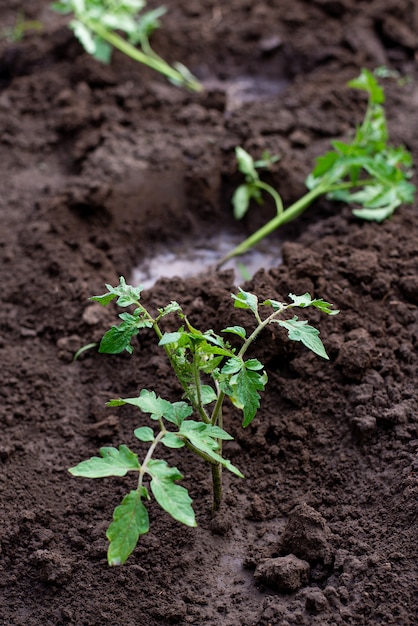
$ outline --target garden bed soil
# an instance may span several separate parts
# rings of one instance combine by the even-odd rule
[[[143,450],[132,431],[145,420],[136,410],[105,408],[108,398],[133,396],[145,387],[170,400],[178,399],[179,390],[165,359],[147,331],[139,335],[133,355],[106,356],[91,350],[72,363],[73,354],[80,346],[99,339],[116,314],[88,301],[160,249],[235,228],[245,236],[273,214],[268,202],[237,226],[231,217],[230,197],[240,178],[235,171],[234,146],[241,145],[258,157],[265,149],[282,157],[265,178],[279,189],[286,204],[300,197],[314,158],[327,148],[332,137],[345,137],[364,114],[365,96],[344,86],[362,68],[386,64],[411,78],[405,86],[386,81],[387,113],[394,143],[405,143],[418,163],[417,4],[411,0],[276,0],[272,2],[170,0],[163,28],[152,39],[156,49],[168,58],[184,62],[207,86],[203,94],[191,95],[117,53],[108,68],[87,57],[66,27],[64,19],[49,12],[47,3],[32,2],[26,16],[43,21],[43,32],[28,32],[21,42],[0,42],[1,293],[0,350],[2,364],[0,466],[0,626],[153,626],[170,624],[228,626],[376,624],[411,626],[417,623],[418,367],[418,215],[416,206],[405,206],[382,225],[357,221],[347,207],[323,199],[281,233],[283,248],[271,237],[278,261],[272,270],[260,270],[245,287],[263,298],[281,299],[308,291],[333,303],[342,312],[333,318],[311,313],[331,358],[327,363],[276,332],[265,331],[251,352],[265,363],[270,380],[257,417],[248,429],[241,429],[239,412],[228,405],[224,425],[235,437],[224,452],[246,475],[245,481],[225,473],[225,506],[215,518],[210,513],[210,482],[207,467],[190,455],[167,451],[166,458],[180,469],[194,502],[199,528],[185,528],[150,503],[151,529],[123,568],[107,567],[105,533],[115,505],[133,485],[129,477],[94,481],[69,476],[67,468],[97,453],[99,446],[126,444]],[[152,310],[175,299],[183,306],[194,326],[219,330],[230,324],[251,325],[248,313],[233,309],[230,293],[236,290],[231,272],[210,270],[192,279],[162,279],[142,296]],[[0,0],[1,27],[13,27],[20,2]]]

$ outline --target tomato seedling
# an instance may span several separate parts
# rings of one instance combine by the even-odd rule
[[[289,319],[282,319],[285,313],[295,308],[314,307],[329,315],[338,313],[330,304],[320,299],[312,299],[308,293],[300,296],[289,294],[291,302],[285,303],[274,300],[259,301],[256,295],[240,289],[238,294],[232,296],[236,308],[249,310],[255,318],[255,328],[249,333],[243,326],[230,326],[222,330],[223,334],[236,336],[241,348],[235,348],[221,335],[209,330],[203,332],[193,327],[177,302],[171,302],[154,316],[140,302],[142,288],[129,286],[121,276],[118,287],[107,286],[107,293],[90,298],[104,306],[115,300],[120,307],[134,307],[132,312],[124,312],[119,315],[121,322],[106,332],[100,343],[99,352],[114,354],[134,351],[130,341],[144,328],[153,329],[183,390],[183,399],[173,403],[156,395],[154,391],[143,389],[137,397],[115,399],[107,403],[111,407],[130,405],[149,415],[150,425],[139,427],[133,432],[137,439],[150,444],[142,461],[126,446],[100,448],[100,457],[93,457],[68,470],[72,475],[93,478],[124,475],[134,471],[138,476],[136,488],[130,491],[116,508],[106,535],[109,541],[108,561],[111,566],[124,563],[134,549],[140,536],[149,531],[149,519],[145,502],[150,499],[150,491],[158,504],[176,520],[188,526],[197,526],[191,499],[186,489],[176,482],[184,478],[177,468],[169,466],[166,461],[153,457],[160,444],[169,448],[186,448],[204,460],[211,467],[213,490],[213,509],[218,511],[222,497],[222,467],[242,478],[243,473],[222,455],[222,442],[231,440],[232,436],[223,428],[223,404],[226,397],[243,413],[242,427],[246,427],[253,421],[260,404],[260,393],[265,387],[268,378],[263,365],[257,358],[245,358],[248,348],[267,325],[275,323],[286,329],[289,339],[302,342],[309,349],[324,359],[328,358],[317,329],[295,315]],[[163,332],[160,325],[166,315],[177,315],[182,323],[176,332]],[[262,315],[262,310],[268,310],[267,315]],[[146,478],[149,482],[149,489],[145,483]]]
[[[368,106],[362,123],[358,126],[351,142],[346,143],[336,140],[330,143],[334,149],[317,158],[315,168],[305,181],[309,192],[285,209],[279,194],[274,188],[260,181],[251,156],[240,147],[235,149],[239,168],[246,178],[246,182],[238,187],[233,197],[234,213],[237,218],[242,218],[248,210],[251,198],[261,202],[261,192],[265,191],[271,195],[276,205],[277,215],[231,251],[218,264],[219,268],[229,259],[244,253],[278,228],[299,216],[320,196],[325,195],[330,199],[344,202],[355,205],[353,212],[357,217],[367,220],[380,222],[391,216],[399,205],[406,203],[413,203],[415,187],[410,181],[412,162],[411,154],[403,147],[394,147],[389,144],[386,118],[383,106],[385,99],[384,91],[370,71],[364,68],[358,77],[348,83],[349,87],[366,91],[368,95]]]
[[[69,25],[87,52],[97,59],[105,63],[110,62],[112,51],[114,47],[134,60],[144,64],[165,76],[174,84],[185,87],[193,91],[201,91],[202,87],[200,83],[183,64],[177,63],[170,65],[152,49],[149,39],[152,34],[160,25],[159,19],[167,10],[162,7],[146,12],[142,12],[146,6],[146,0],[121,0],[117,2],[110,0],[59,0],[50,5],[54,10],[65,15],[74,15]],[[124,33],[126,39],[121,36],[117,31]]]

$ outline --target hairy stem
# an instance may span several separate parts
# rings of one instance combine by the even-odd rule
[[[215,465],[211,465],[212,476],[213,496],[213,501],[212,508],[213,512],[217,512],[220,507],[222,499],[222,464],[217,464]]]
[[[147,471],[147,465],[151,458],[157,446],[161,440],[167,432],[160,419],[160,426],[161,430],[155,438],[150,447],[146,455],[142,464],[139,473],[138,482],[138,486],[137,488],[139,492],[141,490],[144,475]]]

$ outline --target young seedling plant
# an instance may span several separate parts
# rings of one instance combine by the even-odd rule
[[[58,0],[51,5],[54,10],[62,14],[74,16],[69,25],[86,51],[99,61],[109,64],[113,48],[116,48],[134,60],[144,64],[160,73],[173,83],[187,88],[193,91],[201,91],[202,87],[200,83],[183,64],[176,63],[172,66],[156,53],[150,45],[150,38],[152,34],[160,25],[159,19],[167,10],[163,7],[145,12],[146,0],[77,0]],[[124,33],[125,38],[118,33]]]
[[[353,139],[349,142],[336,141],[331,142],[332,150],[317,158],[315,167],[306,180],[308,192],[289,207],[284,208],[280,195],[274,188],[260,180],[255,164],[250,154],[240,147],[235,148],[239,170],[245,175],[245,183],[239,186],[233,196],[234,216],[239,219],[245,215],[252,199],[261,202],[263,192],[269,193],[274,200],[277,212],[276,216],[236,247],[218,263],[219,268],[229,259],[244,253],[278,228],[299,216],[320,196],[325,195],[330,199],[344,202],[354,205],[353,214],[359,218],[371,221],[381,222],[390,217],[402,203],[413,203],[415,188],[410,182],[412,162],[411,154],[403,147],[394,147],[389,144],[386,118],[383,106],[385,99],[384,92],[372,72],[364,68],[358,77],[347,84],[351,87],[365,91],[368,95],[368,105],[363,121],[357,128]]]
[[[303,309],[313,307],[329,315],[338,313],[330,304],[321,299],[312,299],[308,292],[300,296],[289,294],[290,302],[286,303],[273,300],[259,301],[256,295],[240,289],[238,294],[232,296],[236,308],[248,310],[254,318],[254,327],[250,332],[240,325],[229,326],[217,334],[212,330],[202,331],[194,328],[177,302],[171,302],[154,315],[140,302],[142,287],[129,286],[121,276],[119,286],[106,285],[108,293],[90,298],[104,306],[115,300],[120,307],[133,307],[132,312],[124,312],[119,315],[121,322],[106,332],[101,341],[99,352],[114,354],[134,351],[130,341],[144,328],[153,329],[183,390],[183,399],[173,403],[160,397],[152,390],[143,389],[137,397],[114,399],[107,403],[111,407],[132,405],[150,417],[150,424],[141,426],[134,431],[135,438],[150,445],[142,460],[125,445],[100,448],[100,455],[80,463],[69,470],[72,475],[91,478],[123,476],[132,471],[137,477],[137,484],[114,510],[113,520],[107,531],[108,546],[108,564],[113,565],[123,564],[137,545],[139,537],[149,531],[149,518],[146,503],[152,494],[159,505],[176,520],[188,526],[197,526],[191,500],[186,488],[176,483],[184,477],[179,470],[156,456],[158,448],[185,448],[205,461],[211,467],[213,490],[213,510],[219,510],[222,497],[222,467],[242,478],[243,473],[222,455],[222,443],[233,438],[223,427],[223,405],[226,397],[243,413],[242,427],[246,427],[253,421],[260,404],[260,392],[264,390],[268,378],[263,365],[257,358],[246,358],[247,350],[265,327],[276,323],[288,332],[289,339],[300,342],[323,359],[328,358],[317,329],[290,313],[295,308]],[[163,332],[161,324],[167,315],[176,315],[182,324],[177,331]],[[241,347],[233,348],[224,336],[234,335]]]

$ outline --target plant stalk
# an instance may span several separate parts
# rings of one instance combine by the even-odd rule
[[[196,79],[189,79],[184,76],[178,71],[173,68],[162,59],[157,56],[149,56],[128,42],[118,35],[109,31],[100,24],[86,19],[83,21],[88,28],[94,32],[100,37],[119,50],[131,58],[155,70],[174,82],[185,86],[192,91],[201,92],[203,88],[200,82]]]
[[[264,238],[270,234],[280,226],[291,221],[301,214],[315,199],[324,193],[324,188],[320,185],[309,192],[284,211],[280,213],[237,246],[224,257],[220,261],[217,265],[217,269],[221,268],[228,260],[236,256],[242,255]]]

